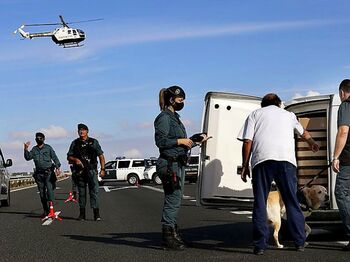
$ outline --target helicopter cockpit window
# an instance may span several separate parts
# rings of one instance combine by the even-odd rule
[[[71,30],[68,30],[68,34],[71,34]]]

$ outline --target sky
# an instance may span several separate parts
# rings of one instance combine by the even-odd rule
[[[39,131],[46,133],[46,142],[54,148],[65,170],[68,168],[66,156],[71,141],[77,137],[77,123],[85,123],[90,129],[89,135],[99,140],[107,160],[111,160],[118,156],[145,158],[159,155],[154,143],[153,121],[159,112],[158,95],[160,89],[173,85],[180,85],[186,92],[185,107],[180,113],[189,134],[200,132],[205,93],[212,91],[221,91],[261,96],[274,91],[285,101],[302,96],[336,93],[341,80],[349,77],[350,66],[349,55],[350,36],[349,32],[350,20],[348,13],[350,2],[345,0],[271,0],[267,1],[213,0],[134,0],[122,1],[116,0],[84,1],[0,0],[0,89],[1,93],[0,146],[5,157],[13,159],[14,164],[10,172],[33,171],[33,161],[26,162],[23,157],[23,142],[30,141],[34,144],[35,133]],[[86,32],[86,39],[83,47],[65,49],[56,45],[50,38],[24,39],[12,32],[23,24],[59,22],[59,15],[63,16],[66,22],[103,18],[101,21],[71,25]],[[24,27],[27,32],[51,31],[56,27]]]

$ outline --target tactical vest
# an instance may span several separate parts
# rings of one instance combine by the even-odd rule
[[[73,150],[74,156],[81,160],[84,166],[90,169],[93,169],[97,167],[97,154],[96,150],[93,146],[94,142],[94,139],[89,137],[86,141],[82,140],[78,138],[74,141],[74,145]]]

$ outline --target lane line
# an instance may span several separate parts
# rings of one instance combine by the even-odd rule
[[[251,215],[252,213],[252,211],[230,211],[230,213],[238,215]]]
[[[137,189],[140,187],[134,186],[125,186],[127,187],[122,187],[109,189],[110,193],[112,191],[115,191],[127,189]]]
[[[146,188],[154,191],[163,193],[164,191],[161,189],[150,186],[143,186],[141,187]],[[183,199],[187,199],[192,200],[195,198],[190,196],[184,195],[183,194]]]
[[[105,191],[106,192],[110,192],[110,190],[108,186],[103,186],[103,187]]]

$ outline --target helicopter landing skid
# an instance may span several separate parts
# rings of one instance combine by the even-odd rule
[[[85,45],[83,44],[73,43],[75,44],[62,44],[63,48],[69,48],[82,47]]]

